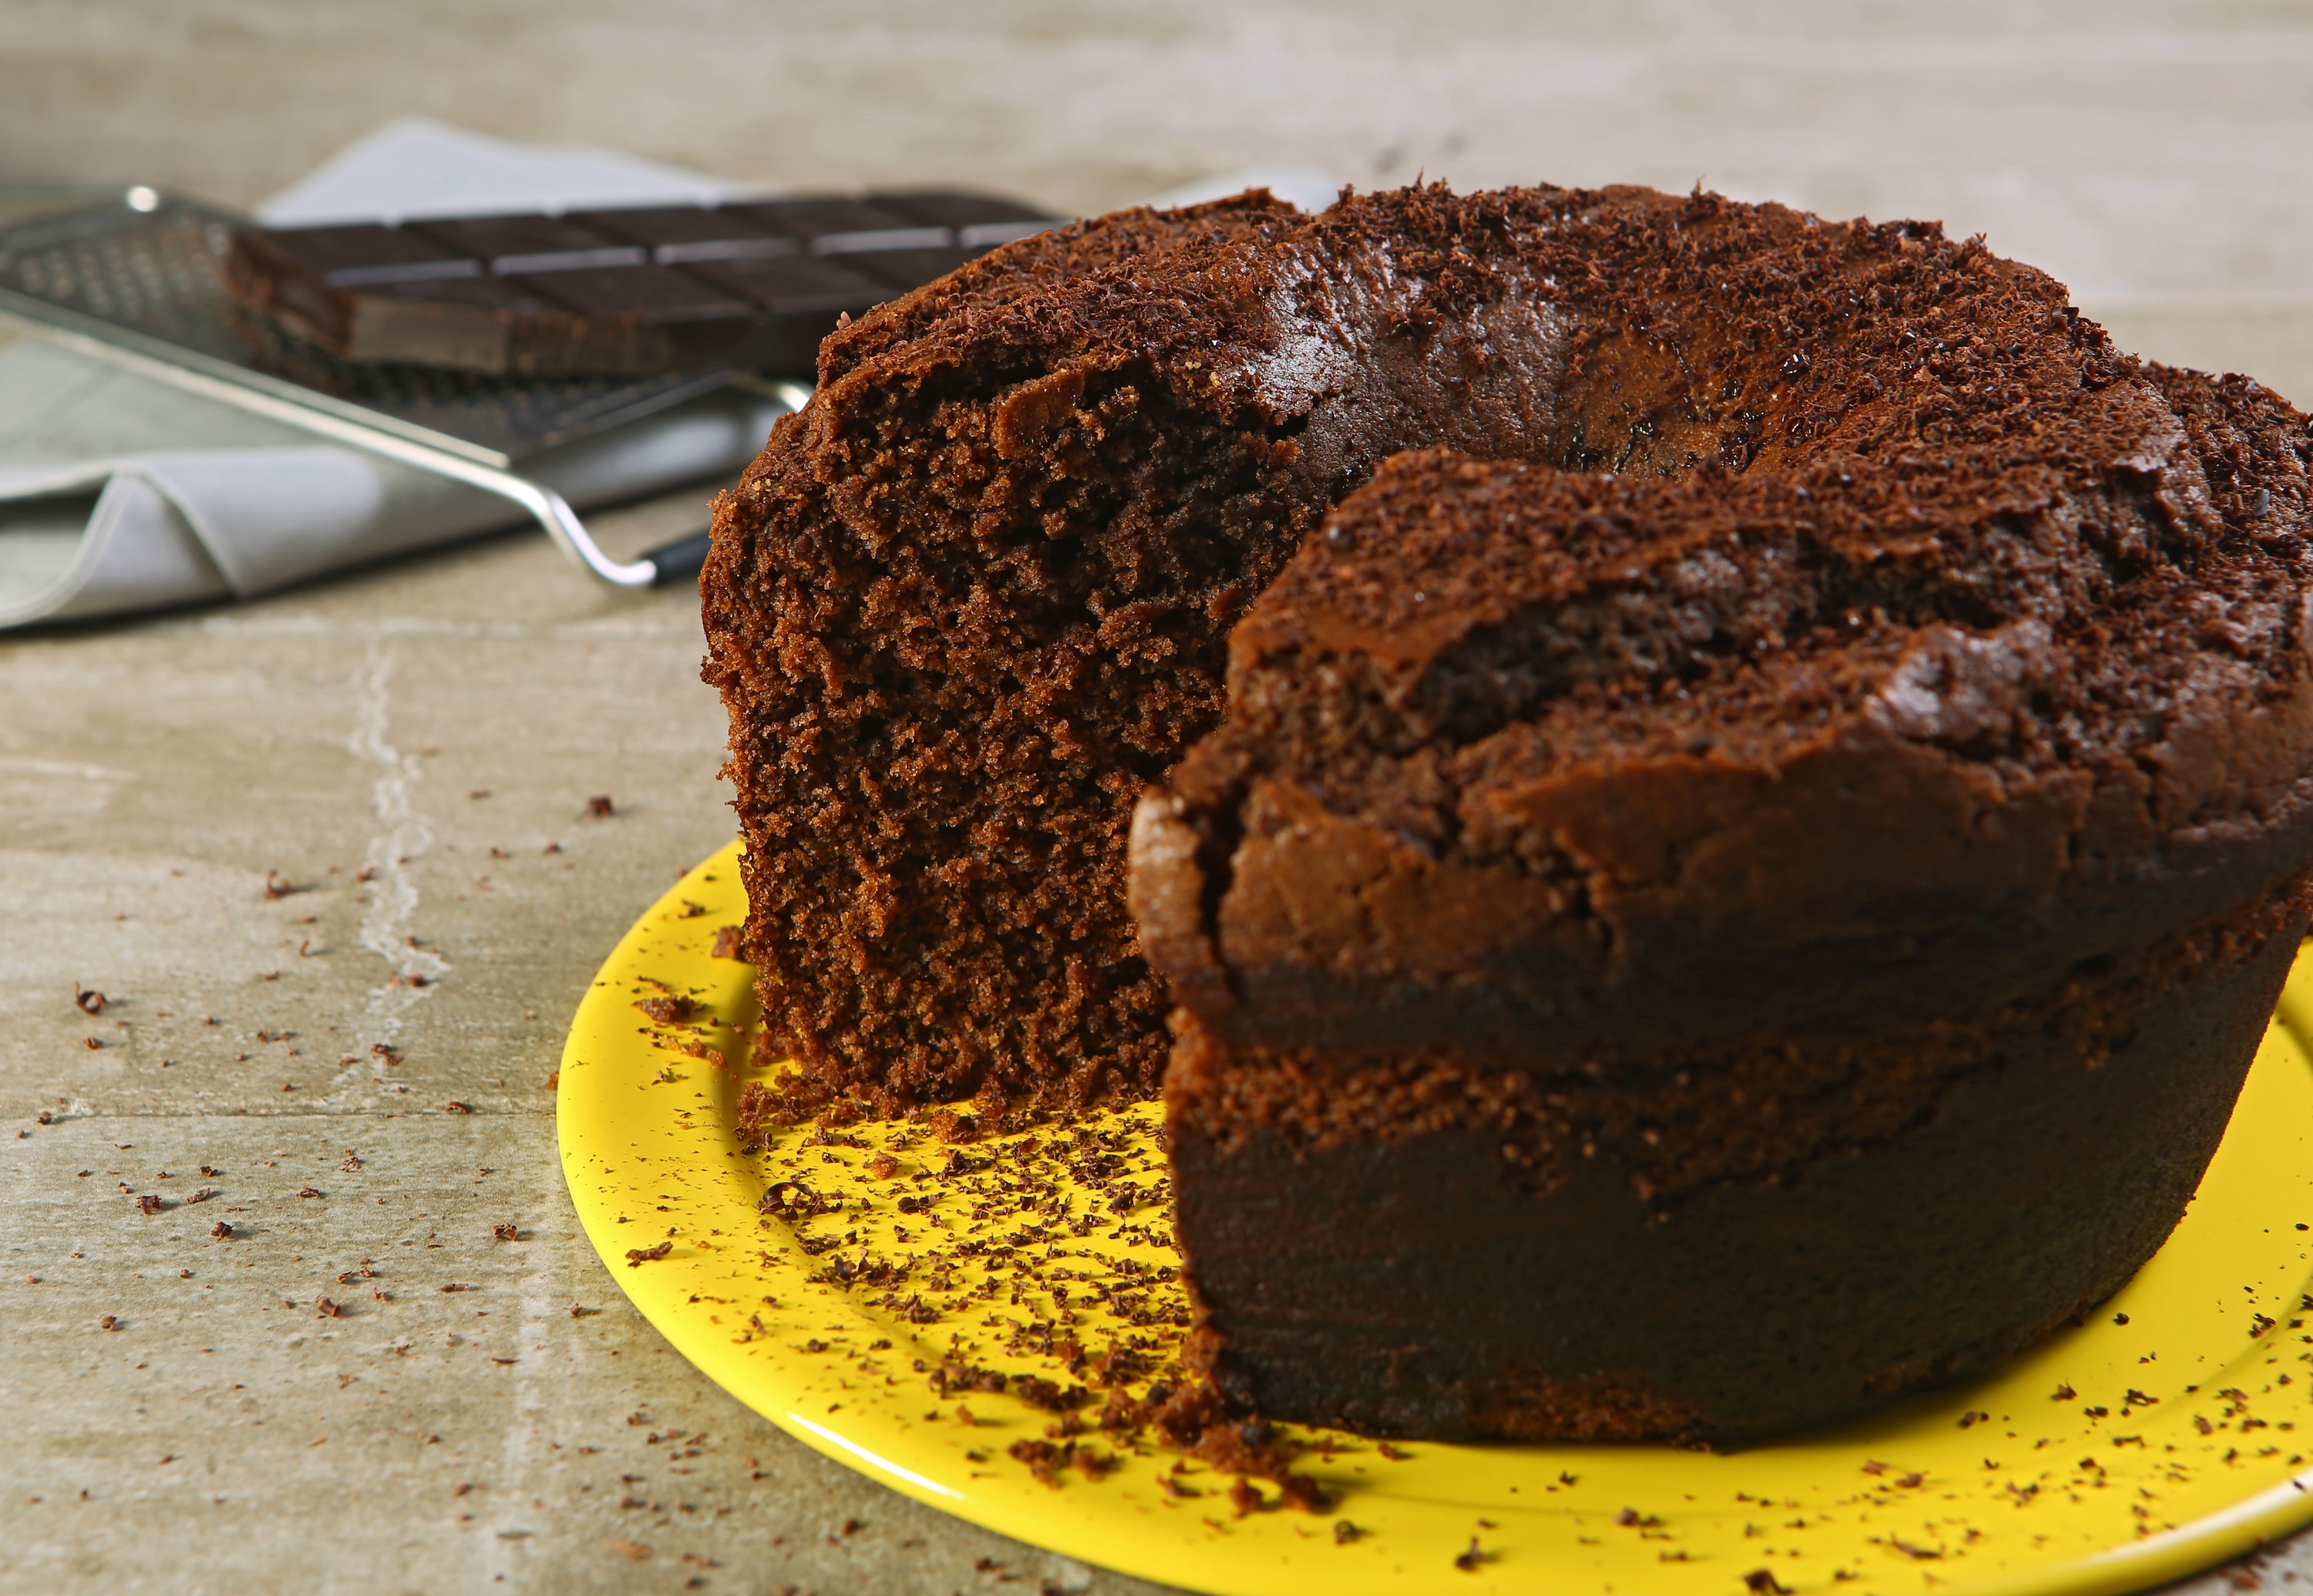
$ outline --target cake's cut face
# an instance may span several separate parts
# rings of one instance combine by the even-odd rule
[[[1847,311],[1838,337],[1797,341],[1761,397],[1765,443],[1747,465],[1587,472],[1434,450],[1394,459],[1307,542],[1233,637],[1227,719],[1140,807],[1131,885],[1146,950],[1183,1004],[1168,1093],[1181,1225],[1216,1378],[1266,1414],[1422,1435],[1739,1438],[1834,1416],[1924,1382],[1988,1366],[2115,1289],[2168,1234],[2212,1153],[2305,922],[2304,872],[2313,861],[2313,646],[2305,418],[2253,384],[2138,366],[2066,309],[2057,284],[1974,249],[1858,226],[1799,230],[1796,255],[1719,278]],[[1703,273],[1665,293],[1649,329],[1693,392],[1719,379]],[[1646,386],[1587,353],[1625,336],[1570,303],[1568,407],[1592,414]],[[1637,431],[1650,447],[1692,412],[1682,401]]]

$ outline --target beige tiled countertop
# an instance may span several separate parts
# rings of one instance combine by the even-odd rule
[[[549,1075],[577,993],[620,930],[677,873],[726,840],[719,705],[696,678],[699,628],[685,595],[609,593],[516,534],[238,607],[0,639],[0,1590],[106,1592],[629,1590],[948,1592],[1148,1589],[980,1532],[899,1498],[788,1442],[691,1371],[631,1312],[577,1230],[555,1165]],[[1840,215],[1929,216],[2053,271],[2130,348],[2313,394],[2313,8],[2271,0],[2089,4],[770,4],[756,0],[11,0],[0,8],[0,181],[146,181],[247,204],[389,117],[422,112],[513,137],[611,143],[736,178],[801,184],[960,181],[1096,210],[1227,167],[1312,166],[1367,186],[1407,181],[1694,183]],[[602,520],[622,551],[690,529],[700,498],[684,494]],[[141,1213],[132,1195],[205,1186],[212,1203]],[[386,855],[406,860],[406,895],[356,878]],[[2267,1583],[2313,1566],[2301,1541],[2266,1557]],[[645,1437],[680,1431],[699,1453],[677,1461]],[[95,1018],[72,1006],[75,982],[111,996]],[[356,1312],[321,1319],[315,1297],[351,1292]],[[369,1045],[391,1038],[404,1062],[374,1071]],[[245,1239],[207,1235],[229,1204]]]

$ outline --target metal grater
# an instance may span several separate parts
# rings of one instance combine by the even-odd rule
[[[793,409],[808,400],[809,384],[709,366],[643,379],[505,380],[407,366],[354,366],[286,339],[227,297],[222,275],[231,229],[241,218],[217,208],[137,187],[108,202],[0,229],[0,313],[84,352],[251,412],[472,484],[521,504],[576,563],[615,586],[641,586],[695,569],[703,548],[698,534],[624,563],[605,556],[564,498],[521,475],[522,464],[550,448],[587,437],[731,383],[761,387]]]

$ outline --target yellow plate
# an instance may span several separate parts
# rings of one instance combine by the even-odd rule
[[[1993,1380],[1917,1398],[1867,1421],[1727,1456],[1645,1447],[1373,1445],[1314,1433],[1304,1465],[1332,1501],[1323,1514],[1230,1507],[1230,1477],[1095,1433],[1042,1481],[1007,1453],[1045,1438],[1056,1417],[1016,1396],[1022,1375],[1096,1383],[1100,1357],[1161,1365],[1177,1351],[1186,1305],[1173,1274],[1154,1108],[963,1148],[971,1171],[930,1175],[953,1156],[922,1125],[867,1124],[818,1137],[795,1128],[766,1154],[743,1151],[734,1132],[753,1023],[752,970],[711,955],[715,931],[743,918],[735,844],[700,866],[635,925],[602,968],[575,1018],[564,1055],[558,1122],[566,1179],[590,1238],[632,1301],[681,1352],[734,1396],[822,1451],[919,1499],[1006,1534],[1081,1559],[1183,1587],[1245,1595],[1488,1590],[1737,1596],[1750,1589],[2089,1595],[2159,1585],[2271,1540],[2313,1520],[2313,963],[2301,958],[2229,1131],[2189,1212],[2163,1250],[2087,1327],[2053,1338]],[[943,1360],[1014,1376],[1005,1395],[929,1386]],[[776,1181],[799,1182],[844,1208],[800,1219],[797,1186],[778,1186],[783,1218],[758,1212]],[[699,1006],[688,1023],[668,1023],[633,1005],[671,992]],[[929,1211],[901,1213],[898,1197],[933,1196]],[[880,1156],[899,1168],[878,1179],[863,1167]]]

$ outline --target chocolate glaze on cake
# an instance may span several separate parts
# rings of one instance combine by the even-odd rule
[[[1231,639],[1227,719],[1139,808],[1131,883],[1145,951],[1182,1001],[1168,1093],[1180,1221],[1214,1375],[1264,1414],[1419,1435],[1733,1439],[1819,1420],[1995,1362],[2116,1288],[2171,1229],[2213,1148],[2305,921],[2304,873],[2313,860],[2313,706],[2305,418],[2252,384],[2146,366],[2116,353],[2045,276],[1915,226],[1826,225],[1783,210],[1624,192],[1497,196],[1564,342],[1539,463],[1429,450],[1393,460],[1310,540]]]

